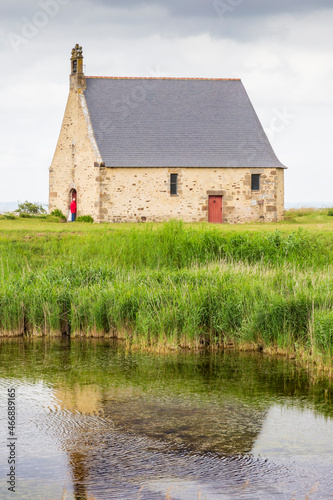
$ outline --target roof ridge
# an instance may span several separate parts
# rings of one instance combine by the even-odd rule
[[[239,78],[221,78],[187,77],[132,77],[112,76],[86,76],[86,78],[104,79],[121,80],[188,80],[211,81],[241,81],[241,79]]]

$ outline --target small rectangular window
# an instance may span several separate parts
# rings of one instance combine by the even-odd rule
[[[171,173],[170,178],[170,194],[173,195],[177,195],[177,188],[178,174],[176,173]]]
[[[252,174],[251,177],[251,190],[254,191],[259,191],[260,189],[260,174]]]

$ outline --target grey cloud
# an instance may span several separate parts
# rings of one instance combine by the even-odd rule
[[[216,13],[216,8],[222,9],[225,7],[230,13],[233,9],[233,14],[237,16],[246,16],[269,15],[284,13],[304,13],[324,9],[333,9],[332,0],[217,0],[35,0],[31,1],[23,0],[2,0],[0,4],[0,19],[12,19],[33,14],[37,10],[41,8],[41,4],[53,3],[58,1],[59,5],[72,5],[76,4],[78,15],[82,8],[89,6],[93,8],[101,5],[109,9],[119,8],[124,10],[135,9],[146,6],[154,6],[163,8],[171,15],[175,17],[213,17]]]
[[[214,37],[244,40],[254,40],[266,30],[265,25],[266,17],[288,12],[297,15],[304,14],[326,8],[333,9],[332,0],[144,0],[14,0],[0,0],[0,35],[3,34],[0,46],[8,43],[8,33],[12,32],[21,34],[26,22],[34,22],[34,16],[49,4],[51,8],[47,25],[40,32],[62,31],[84,32],[88,29],[92,30],[107,29],[120,38],[129,38],[144,37],[157,33],[165,37],[196,35],[207,33]],[[52,7],[56,4],[59,8],[57,14],[52,16]]]
[[[32,17],[37,11],[43,10],[51,13],[52,16],[56,14],[63,9],[73,4],[76,0],[34,0],[30,1],[24,0],[15,0],[15,2],[8,0],[2,0],[0,4],[0,16],[1,22],[8,21],[19,20],[25,17]]]
[[[173,16],[188,17],[213,17],[216,13],[216,9],[225,9],[228,13],[232,10],[234,15],[242,17],[243,16],[271,15],[285,13],[304,13],[324,9],[333,9],[332,0],[233,0],[114,0],[110,1],[106,0],[91,0],[95,4],[102,4],[111,8],[115,7],[129,9],[147,5],[153,5],[163,7]]]
[[[227,38],[242,41],[254,40],[266,33],[266,17],[271,16],[276,16],[286,13],[292,14],[295,18],[324,9],[333,9],[332,0],[110,0],[85,0],[82,15],[91,15],[91,11],[100,7],[104,13],[104,23],[111,24],[120,37],[119,30],[123,30],[123,34],[127,37],[146,36],[153,33],[158,33],[164,37],[183,36],[195,36],[208,33],[215,38]],[[279,27],[279,33],[271,33],[271,37],[286,37],[289,33],[281,33]],[[75,3],[80,0],[70,0]]]

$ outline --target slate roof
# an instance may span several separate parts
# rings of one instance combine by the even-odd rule
[[[87,88],[85,92],[85,96],[96,141],[105,165],[111,167],[251,167],[285,168],[276,157],[245,90],[241,80],[211,79],[144,78],[122,78],[86,77]]]

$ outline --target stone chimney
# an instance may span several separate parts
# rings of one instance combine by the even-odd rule
[[[84,90],[86,88],[86,84],[85,77],[83,71],[83,56],[82,47],[78,44],[72,49],[71,58],[71,65],[70,84],[70,88],[80,88]]]

